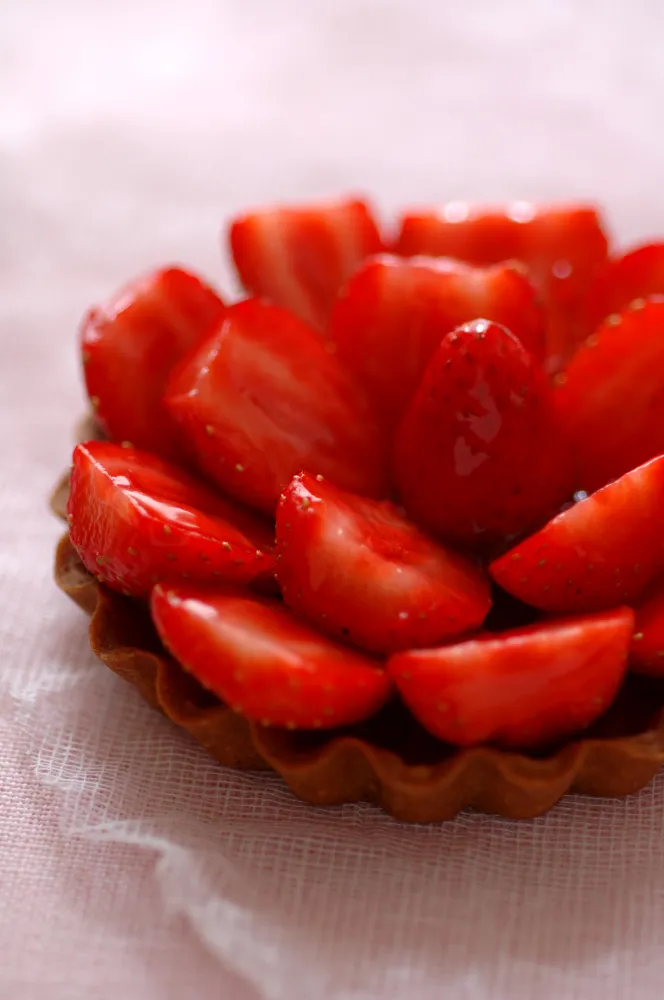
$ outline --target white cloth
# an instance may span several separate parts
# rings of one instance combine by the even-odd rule
[[[0,1000],[176,1000],[183,997],[231,1000],[528,1000],[659,999],[664,975],[664,780],[625,802],[569,798],[544,819],[520,824],[468,813],[451,823],[423,828],[398,824],[368,805],[317,811],[296,801],[275,777],[226,772],[93,659],[87,647],[86,620],[51,584],[52,550],[60,529],[45,508],[48,491],[68,459],[70,435],[82,408],[74,329],[84,308],[134,274],[161,262],[183,261],[224,282],[217,237],[222,218],[251,204],[367,190],[386,213],[400,204],[456,199],[593,197],[605,203],[621,240],[664,232],[662,111],[664,7],[656,1],[557,0],[445,3],[440,0],[207,0],[94,3],[77,0],[6,0],[0,8],[0,649]]]

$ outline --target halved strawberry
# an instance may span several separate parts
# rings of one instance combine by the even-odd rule
[[[364,499],[341,490],[318,477],[305,474],[296,477],[282,495],[277,514],[277,576],[286,603],[325,632],[340,636],[370,651],[384,653],[406,648],[425,646],[474,629],[482,623],[491,605],[489,582],[478,566],[461,556],[434,543],[390,503]]]
[[[273,514],[281,492],[296,473],[304,470],[325,475],[340,486],[362,494],[381,496],[386,486],[385,446],[366,402],[314,329],[281,308],[258,300],[247,300],[228,309],[220,327],[172,376],[165,399],[169,411],[179,425],[201,468],[228,492],[251,505]]]
[[[493,562],[490,568],[491,575],[504,589],[529,604],[546,611],[571,612],[603,609],[636,601],[664,563],[664,455],[630,472],[555,517],[539,531]]]
[[[553,621],[491,636],[484,636],[441,648],[396,654],[387,667],[406,704],[427,730],[444,741],[461,746],[492,742],[517,749],[543,746],[586,728],[611,704],[625,673],[634,620],[633,610],[625,607],[591,616]]]
[[[591,282],[607,255],[607,240],[596,210],[584,205],[538,206],[525,202],[517,202],[498,209],[455,202],[438,209],[405,215],[395,251],[405,256],[424,255],[454,257],[475,264],[484,265],[510,259],[520,260],[528,266],[530,276],[541,294],[549,313],[549,325],[547,333],[547,368],[551,371],[559,370],[581,340],[589,333],[583,313],[586,295]]]
[[[74,452],[68,512],[71,539],[87,569],[110,587],[135,596],[146,596],[157,580],[173,581],[185,577],[204,582],[225,581],[245,583],[273,569],[273,534],[270,526],[254,515],[217,495],[176,467],[149,454],[107,442],[92,441],[78,446]]]
[[[664,677],[664,580],[658,579],[648,592],[644,601],[637,607],[630,661],[630,667],[634,672],[655,677]]]
[[[82,356],[87,390],[98,420],[110,437],[171,458],[177,457],[177,448],[170,432],[170,422],[161,401],[166,380],[173,366],[209,332],[223,314],[224,305],[214,291],[192,274],[178,268],[167,268],[148,275],[127,286],[102,307],[92,309],[84,319],[81,330]]]
[[[364,201],[348,201],[294,208],[276,208],[257,211],[233,221],[230,231],[230,243],[235,264],[243,284],[248,291],[287,308],[304,320],[324,330],[338,291],[365,257],[380,252],[382,243],[376,224],[369,208]]]
[[[511,333],[498,325],[479,319],[446,336],[434,355],[417,392],[405,414],[396,437],[395,478],[409,516],[435,534],[456,544],[486,549],[545,520],[566,499],[571,485],[563,441],[556,427],[549,388],[539,367]]]
[[[391,692],[391,681],[378,662],[333,642],[298,620],[278,601],[257,598],[236,589],[225,588],[208,591],[191,586],[166,587],[161,585],[154,588],[151,604],[153,618],[163,642],[181,664],[205,686],[238,712],[265,725],[310,729],[335,727],[355,722],[372,715],[384,704]]]
[[[621,312],[628,307],[631,302],[652,295],[664,295],[664,243],[656,243],[638,247],[619,257],[608,260],[598,271],[589,289],[587,299],[587,310],[588,326],[592,330],[608,317]]]
[[[542,359],[544,351],[544,314],[535,301],[535,291],[527,278],[515,264],[478,268],[454,260],[417,257],[409,260],[387,254],[368,260],[353,276],[338,300],[332,314],[330,332],[343,366],[355,375],[368,394],[376,411],[391,430],[415,392],[428,363],[443,337],[458,326],[481,316],[506,326],[536,358]]]
[[[573,357],[565,373],[558,378],[563,382],[557,394],[562,420],[569,429],[580,472],[580,485],[589,493],[664,451],[664,297],[637,300],[622,313],[613,315],[588,338]]]

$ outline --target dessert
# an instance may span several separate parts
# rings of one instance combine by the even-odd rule
[[[352,201],[252,213],[230,224],[230,246],[248,297],[234,304],[183,268],[166,268],[133,283],[82,322],[82,361],[96,429],[75,448],[71,473],[53,499],[70,524],[56,556],[57,583],[91,614],[91,644],[102,660],[230,767],[274,767],[297,793],[312,802],[375,801],[403,820],[443,820],[467,805],[515,817],[539,815],[568,791],[624,795],[647,784],[664,760],[664,448],[662,413],[664,246],[611,255],[599,215],[592,207],[515,205],[488,210],[458,204],[405,215],[393,246],[383,238],[367,203]]]

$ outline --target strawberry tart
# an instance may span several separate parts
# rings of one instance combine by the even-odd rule
[[[396,238],[384,237],[367,202],[349,199],[331,204],[258,210],[230,222],[230,250],[246,296],[231,302],[190,271],[175,265],[142,276],[84,317],[79,340],[92,417],[52,502],[69,524],[56,556],[56,581],[92,616],[90,640],[99,657],[227,766],[276,769],[299,796],[321,805],[369,799],[406,821],[439,821],[468,806],[515,817],[537,816],[569,791],[620,796],[645,786],[664,758],[664,243],[614,251],[596,208],[584,205],[537,206],[521,202],[495,208],[454,203],[403,214]]]

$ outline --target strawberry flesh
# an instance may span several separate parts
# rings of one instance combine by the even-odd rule
[[[176,467],[152,455],[107,442],[92,441],[78,446],[74,452],[68,513],[71,539],[87,569],[108,586],[133,596],[145,597],[157,580],[173,581],[186,577],[202,582],[230,581],[245,584],[274,570],[273,535],[270,525],[218,495]]]
[[[273,514],[281,492],[296,473],[304,470],[325,475],[338,485],[361,494],[380,496],[385,493],[387,477],[385,447],[366,401],[314,330],[282,308],[256,300],[247,300],[228,309],[218,330],[175,371],[167,389],[166,402],[200,468],[227,492],[252,506]]]
[[[256,723],[292,729],[332,729],[370,719],[398,692],[413,715],[435,738],[462,747],[488,743],[515,749],[544,749],[587,728],[610,706],[629,666],[638,673],[664,678],[664,347],[664,243],[650,244],[611,260],[599,214],[586,205],[538,206],[520,202],[494,209],[457,203],[405,215],[390,255],[366,202],[350,199],[328,204],[258,210],[235,220],[229,228],[230,246],[240,279],[253,297],[229,307],[199,278],[177,266],[154,271],[129,285],[82,321],[81,342],[86,387],[100,427],[111,440],[82,443],[74,451],[68,511],[71,539],[86,567],[100,582],[130,597],[147,600],[163,643],[181,665],[218,698]],[[182,469],[198,468],[207,483]],[[577,616],[542,620],[542,613]]]
[[[138,447],[171,459],[181,457],[172,426],[162,404],[164,386],[171,370],[187,352],[203,339],[223,314],[224,305],[214,291],[193,275],[179,268],[168,268],[148,275],[127,286],[105,305],[91,310],[84,319],[81,329],[82,358],[87,391],[99,422],[109,437],[120,442],[127,441]]]
[[[278,601],[254,597],[237,589],[217,588],[213,591],[186,585],[170,587],[160,585],[154,588],[151,603],[152,616],[163,642],[177,659],[198,681],[237,711],[261,724],[310,729],[330,728],[352,723],[372,715],[387,701],[392,689],[391,680],[378,662],[333,642],[298,620]]]
[[[327,205],[314,205],[309,207],[268,209],[251,213],[234,221],[230,230],[230,244],[235,265],[245,288],[253,295],[266,298],[283,307],[319,329],[325,330],[338,291],[365,257],[381,252],[382,246],[381,238],[369,207],[364,202],[351,200]]]
[[[634,624],[633,610],[624,607],[592,616],[558,620],[430,650],[412,651],[393,656],[387,667],[406,705],[430,733],[445,741],[460,746],[493,743],[512,748],[542,747],[585,729],[606,710],[614,698],[624,676]]]
[[[488,580],[476,564],[432,541],[402,515],[393,504],[360,498],[308,474],[297,476],[282,495],[277,514],[277,575],[285,601],[291,608],[321,629],[373,652],[386,653],[405,648],[425,646],[472,630],[482,624],[491,604]]]
[[[444,336],[462,324],[483,317],[506,326],[536,358],[542,359],[544,351],[544,314],[536,302],[534,290],[528,279],[516,265],[496,265],[482,269],[451,259],[415,258],[408,260],[395,256],[384,255],[369,259],[353,276],[338,300],[331,318],[330,334],[337,347],[337,355],[343,366],[353,374],[368,394],[376,412],[391,432],[417,388],[428,364]]]
[[[531,279],[541,294],[549,316],[547,335],[546,366],[549,371],[558,371],[573,352],[575,347],[590,332],[584,318],[585,300],[590,284],[607,257],[608,243],[595,208],[581,205],[538,206],[525,202],[518,202],[496,209],[456,202],[444,206],[441,210],[408,214],[402,220],[396,252],[405,256],[423,255],[453,257],[481,266],[507,260],[519,260],[527,266]]]
[[[664,580],[658,579],[648,592],[645,599],[636,607],[636,616],[630,661],[630,667],[634,672],[660,678],[664,677]]]
[[[595,490],[664,451],[664,389],[661,382],[664,369],[664,297],[636,301],[622,313],[613,315],[590,336],[573,357],[561,381],[557,396],[562,424],[567,428],[577,459],[581,486],[587,493]]]
[[[490,567],[491,576],[504,589],[532,606],[551,612],[570,612],[599,610],[637,601],[660,568],[664,565],[664,455],[630,472],[556,516],[539,531],[493,562]]]
[[[545,521],[570,493],[571,481],[564,444],[555,423],[555,414],[544,375],[519,342],[504,328],[480,319],[446,336],[432,359],[418,391],[405,414],[397,434],[395,456],[395,478],[408,514],[433,534],[454,544],[486,550]]]
[[[599,269],[588,293],[586,310],[588,327],[592,331],[604,320],[611,315],[622,312],[635,300],[654,295],[664,295],[664,243],[655,243],[638,247],[622,256],[608,261]]]

